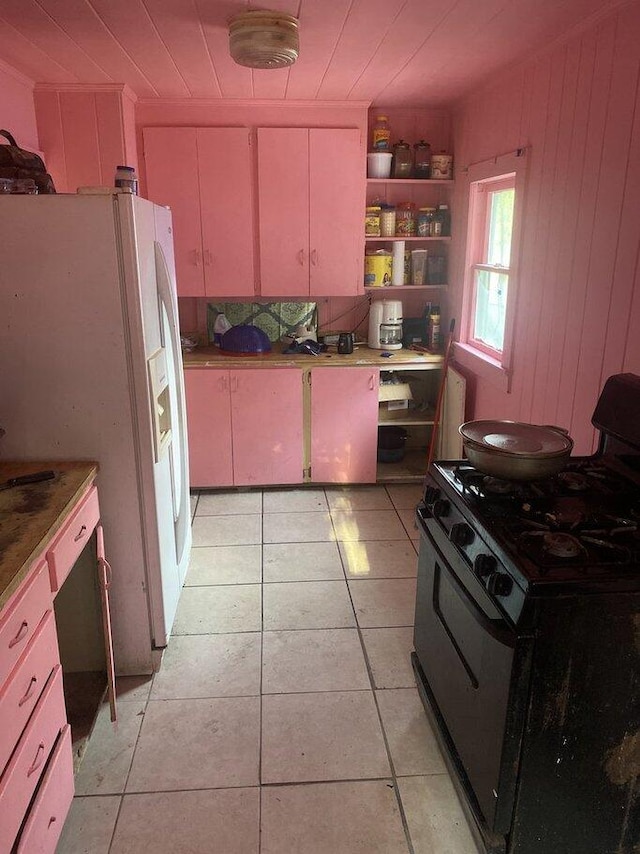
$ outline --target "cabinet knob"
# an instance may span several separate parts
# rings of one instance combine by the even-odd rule
[[[304,266],[304,264],[305,254],[304,249],[300,249],[297,255],[298,262],[300,266]]]
[[[317,266],[317,264],[318,254],[316,249],[313,249],[310,254],[310,259],[312,266]]]

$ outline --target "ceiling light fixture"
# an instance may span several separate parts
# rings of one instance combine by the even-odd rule
[[[231,58],[238,64],[246,67],[262,69],[282,68],[292,65],[299,56],[298,21],[295,17],[277,12],[253,10],[241,13],[232,18],[229,24],[229,41]]]

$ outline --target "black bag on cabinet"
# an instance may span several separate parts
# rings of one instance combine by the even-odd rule
[[[32,179],[35,183],[40,194],[52,194],[56,192],[52,177],[48,174],[43,160],[36,154],[20,148],[9,131],[2,129],[0,135],[5,137],[9,141],[9,145],[0,144],[0,178],[21,179]]]

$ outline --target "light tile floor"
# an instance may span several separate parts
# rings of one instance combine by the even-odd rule
[[[57,851],[62,854],[338,854],[476,854],[476,850],[419,698],[410,664],[418,543],[412,515],[421,488],[402,486],[202,493],[192,496],[194,549],[171,640],[160,671],[152,678],[120,679],[120,721],[115,729],[102,709],[76,782],[76,796]]]

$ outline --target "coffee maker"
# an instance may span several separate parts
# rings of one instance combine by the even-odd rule
[[[393,300],[383,299],[375,301],[371,304],[369,318],[368,347],[374,349],[387,350],[402,349],[402,313],[403,309],[401,300]]]

